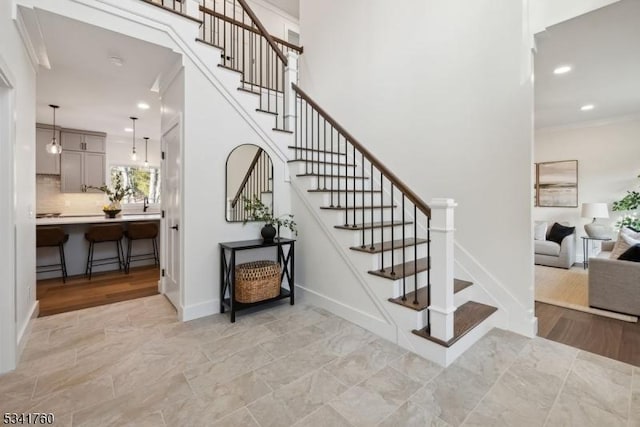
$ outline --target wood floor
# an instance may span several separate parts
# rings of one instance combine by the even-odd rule
[[[159,268],[151,266],[147,267],[131,268],[129,275],[117,271],[105,273],[94,274],[90,281],[83,276],[71,277],[63,284],[61,279],[50,279],[37,281],[37,298],[40,304],[40,317],[118,302],[158,294]]]
[[[536,302],[536,315],[538,319],[538,336],[545,338],[587,351],[634,365],[640,367],[640,323],[631,323],[619,320],[607,318],[587,313],[547,304]]]

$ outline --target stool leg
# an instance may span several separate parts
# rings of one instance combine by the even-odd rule
[[[152,240],[154,255],[154,265],[159,266],[159,255],[158,251],[157,242],[156,238],[153,238]]]
[[[62,272],[62,277],[63,283],[66,283],[66,274],[65,267],[64,252],[63,245],[61,242],[58,246],[59,252],[61,272]]]
[[[132,253],[132,239],[129,238],[128,241],[127,252],[127,256],[126,260],[125,269],[126,274],[129,274],[130,268],[130,264]]]
[[[91,242],[90,247],[89,262],[88,267],[89,279],[90,281],[92,277],[93,257],[94,253],[94,249],[95,243],[93,242]]]
[[[124,251],[121,240],[118,241],[119,255],[119,260],[121,255],[122,259],[122,266],[125,270],[126,272],[126,260],[125,256]]]
[[[89,272],[89,266],[91,251],[92,243],[90,240],[89,245],[87,259],[87,261],[85,271],[85,276],[87,276]]]

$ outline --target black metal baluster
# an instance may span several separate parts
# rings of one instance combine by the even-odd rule
[[[324,178],[323,187],[324,190],[327,190],[327,184],[326,186],[327,176],[327,160],[326,139],[326,135],[327,123],[325,119],[323,119],[323,147],[324,155],[323,174]]]
[[[319,168],[320,170],[320,143],[319,145],[320,139],[320,116],[318,111],[316,111],[316,125],[317,135],[316,139],[317,153],[317,164],[315,161],[314,164],[316,165],[317,175],[316,173],[317,181],[317,189],[321,189],[320,183],[321,179],[320,173]]]
[[[353,227],[356,228],[356,191],[356,169],[354,166],[353,171]],[[353,147],[353,151],[352,158],[355,165],[356,153],[356,149],[354,144]],[[347,165],[347,161],[345,161],[345,173],[347,173],[348,169]],[[363,226],[364,228],[364,223]]]
[[[337,181],[337,207],[339,208],[341,207],[340,182],[340,164],[342,156],[339,154],[338,157],[338,170],[336,175],[338,176]],[[337,148],[337,153],[341,153],[340,148],[340,135],[341,134],[337,133],[337,142],[336,140]],[[332,186],[333,184],[333,177],[332,179]]]
[[[395,271],[394,267],[395,263],[395,249],[394,244],[395,232],[393,224],[394,224],[394,212],[395,210],[393,206],[395,205],[394,198],[394,184],[390,181],[391,190],[390,188],[391,202],[392,207],[391,212],[391,240],[392,244],[391,253],[391,275],[395,277]],[[383,193],[382,192],[380,198],[382,202],[383,197]],[[381,185],[381,192],[383,189]]]
[[[362,221],[361,222],[363,225],[362,229],[361,244],[361,249],[366,247],[365,241],[366,231],[364,226],[365,222],[365,205],[364,200],[365,200],[364,177],[365,164],[364,161],[364,153],[361,153],[361,168],[363,180],[361,190],[361,217]],[[354,160],[354,170],[355,168],[355,158]],[[373,224],[373,221],[370,222]]]
[[[331,140],[330,144],[331,148],[331,153],[330,157],[331,161],[331,169],[330,190],[330,194],[331,200],[330,207],[334,207],[334,195],[333,186],[334,164],[333,158],[334,146],[334,138],[333,133],[334,135],[333,127],[334,126],[330,125],[331,131]]]
[[[427,307],[430,307],[431,291],[430,272],[431,268],[430,245],[431,247],[430,230],[430,215],[427,218]],[[430,314],[429,309],[426,310],[427,324],[427,329],[430,333]]]
[[[348,155],[348,151],[347,140],[345,136],[345,226],[349,226],[348,215],[349,200],[348,189],[348,181],[346,165]]]
[[[371,223],[374,224],[374,212],[373,191],[374,186],[373,179],[374,171],[372,162],[370,162],[370,208],[371,216],[370,214]],[[370,233],[371,242],[370,249],[372,252],[375,248],[374,239],[374,228],[372,225]],[[363,206],[365,205],[364,198],[364,194],[362,202]],[[381,254],[384,256],[384,251],[382,250]],[[384,238],[379,241],[384,242]],[[383,218],[381,218],[381,223],[383,222]],[[380,184],[382,185],[382,180]],[[384,249],[382,246],[381,249]],[[363,164],[364,166],[364,161]]]
[[[417,222],[418,224],[417,215],[417,207],[414,203],[414,263],[414,292],[415,292],[413,304],[418,305],[419,304],[418,299],[418,266],[417,261],[418,263],[417,252]]]
[[[403,292],[402,301],[406,301],[406,259],[405,248],[406,250],[405,241],[405,196],[403,192],[402,197],[402,225],[401,223],[402,231],[402,275],[403,273],[402,284]]]
[[[305,102],[306,107],[305,114],[306,120],[305,137],[306,135],[305,142],[306,152],[307,157],[307,161],[305,161],[305,173],[309,175],[309,157],[311,154],[311,160],[313,157],[313,153],[309,151],[309,131],[308,112],[309,106],[308,102]]]

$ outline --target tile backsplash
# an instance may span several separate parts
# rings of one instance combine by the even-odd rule
[[[102,207],[109,201],[104,194],[86,193],[60,193],[61,182],[60,176],[52,175],[36,175],[36,213],[58,213],[75,215],[92,214],[97,214],[102,213]]]

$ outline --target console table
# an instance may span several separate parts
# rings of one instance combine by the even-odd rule
[[[220,310],[223,314],[226,308],[230,310],[230,319],[232,323],[235,322],[235,316],[236,312],[246,309],[282,299],[290,298],[290,305],[294,305],[294,299],[295,287],[294,283],[295,247],[295,240],[283,238],[275,239],[271,242],[265,242],[261,239],[233,242],[219,243],[220,249],[220,281],[221,285],[220,298]],[[280,294],[276,297],[261,301],[252,303],[241,303],[235,300],[235,277],[236,253],[240,251],[265,248],[271,248],[275,248],[277,253],[277,261],[281,267],[281,278],[280,276],[281,287]],[[284,277],[286,277],[288,289],[282,286]],[[289,248],[285,254],[285,247]]]
[[[583,269],[587,269],[588,267],[589,251],[589,241],[609,241],[612,239],[610,238],[597,238],[593,237],[583,236],[582,238],[581,236],[583,243],[583,255],[584,259],[583,264]]]

